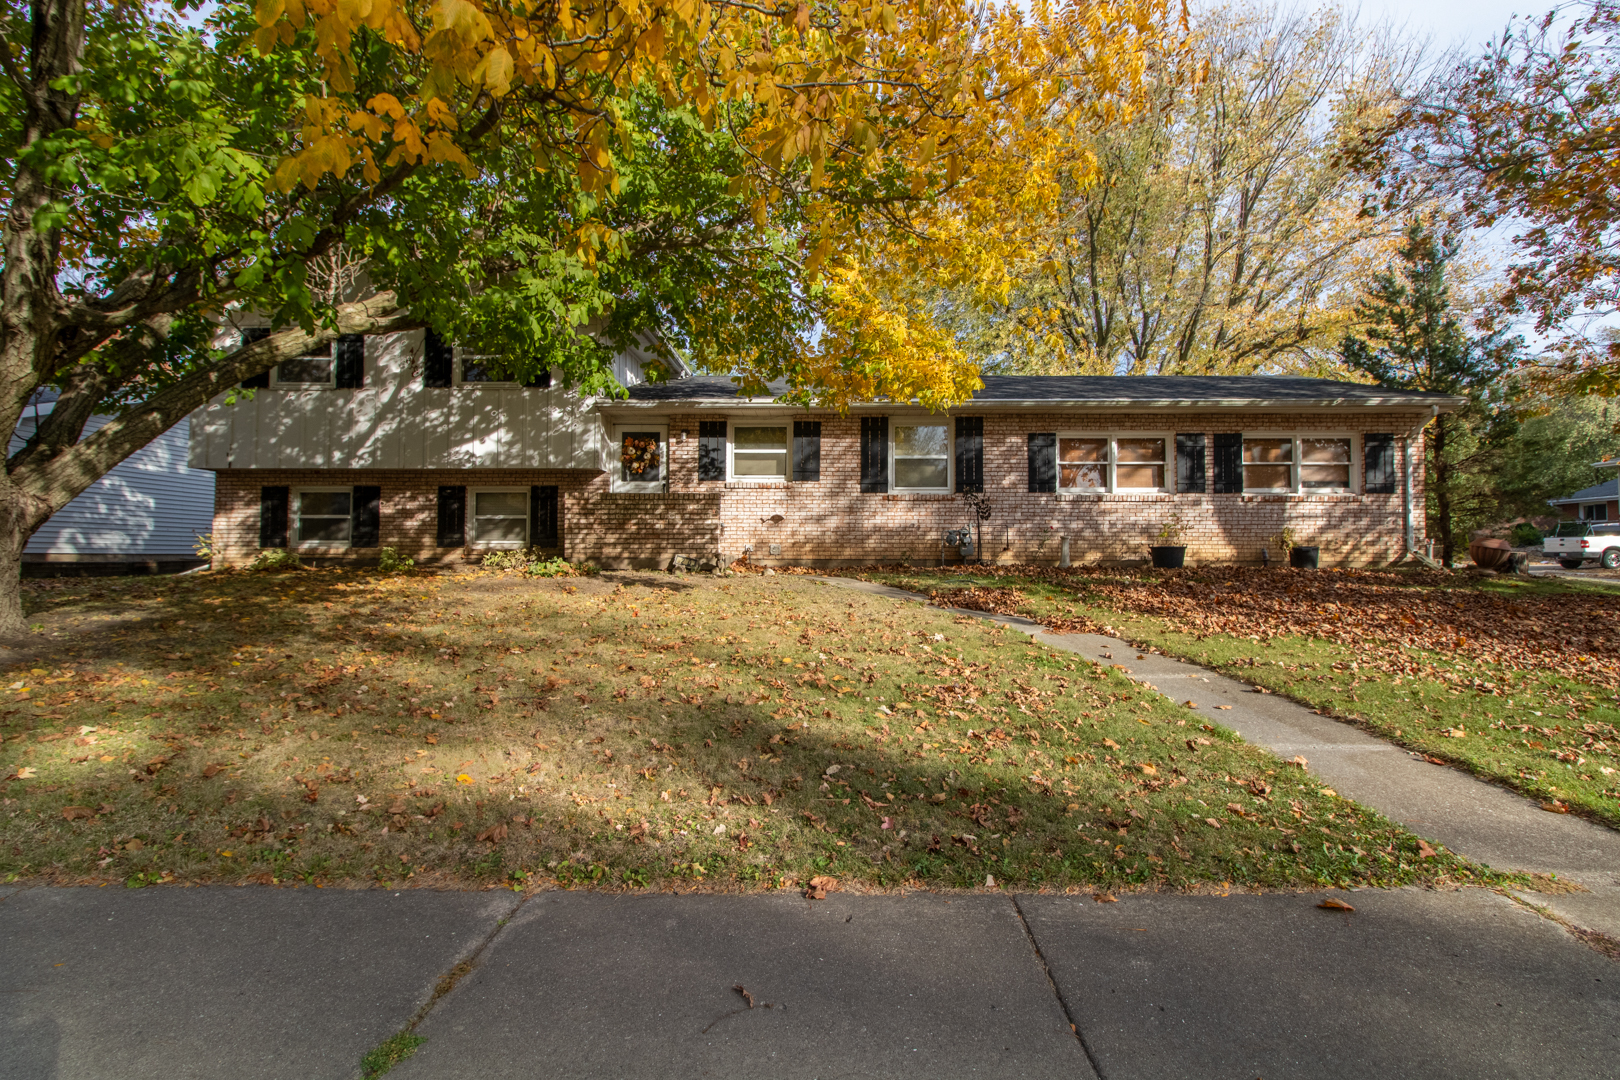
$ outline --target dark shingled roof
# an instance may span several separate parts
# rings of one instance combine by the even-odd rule
[[[1576,492],[1564,498],[1549,500],[1549,505],[1560,505],[1583,502],[1591,502],[1613,500],[1620,496],[1620,476]]]
[[[1332,402],[1363,403],[1446,404],[1454,400],[1449,395],[1391,389],[1372,385],[1313,378],[1260,376],[1008,376],[986,375],[983,388],[974,395],[974,403],[1000,403],[1085,404],[1262,402],[1307,404]],[[648,402],[721,401],[737,399],[735,387],[729,378],[706,376],[632,387],[629,392],[630,401]],[[786,383],[771,383],[769,389],[772,397],[787,392]]]

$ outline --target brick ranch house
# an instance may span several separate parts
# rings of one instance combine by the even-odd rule
[[[1254,561],[1283,526],[1322,549],[1323,566],[1395,562],[1421,545],[1423,427],[1439,411],[1457,408],[1457,398],[1325,380],[1271,377],[990,377],[972,401],[941,415],[900,403],[861,404],[847,415],[786,407],[766,397],[740,398],[728,379],[685,376],[650,385],[634,352],[619,356],[614,370],[629,397],[587,399],[545,378],[527,387],[504,381],[485,361],[420,332],[340,340],[327,354],[290,361],[261,380],[251,400],[215,400],[192,416],[190,463],[217,474],[214,534],[217,565],[240,565],[267,549],[290,548],[312,559],[365,561],[387,546],[426,563],[449,563],[503,548],[534,547],[605,567],[667,567],[675,558],[803,565],[956,561],[943,536],[976,520],[957,493],[983,489],[994,509],[982,532],[986,559],[1055,563],[1065,536],[1074,562],[1139,561],[1163,522],[1179,514],[1191,563]]]

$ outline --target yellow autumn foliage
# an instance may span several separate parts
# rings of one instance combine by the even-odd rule
[[[260,0],[255,45],[264,52],[310,43],[322,65],[327,89],[314,88],[301,117],[302,147],[275,171],[283,191],[357,168],[368,184],[382,183],[386,172],[442,161],[474,173],[466,149],[497,130],[533,149],[537,168],[572,168],[584,190],[610,198],[618,190],[615,94],[654,86],[669,105],[689,105],[710,125],[720,123],[730,103],[747,103],[750,126],[738,134],[755,164],[733,187],[753,200],[755,221],[765,223],[775,202],[791,195],[808,208],[802,270],[824,313],[824,330],[792,372],[743,370],[748,379],[786,376],[832,403],[873,396],[918,400],[937,408],[961,400],[977,386],[977,372],[934,317],[928,296],[945,286],[988,301],[1005,296],[1011,267],[1062,186],[1091,175],[1093,135],[1137,106],[1148,55],[1163,35],[1163,0],[1003,4],[956,0],[905,0],[890,3],[696,0],[307,0]],[[397,89],[362,101],[353,95],[356,45],[364,34],[378,35],[416,67]],[[581,224],[580,251],[611,248],[613,239]]]

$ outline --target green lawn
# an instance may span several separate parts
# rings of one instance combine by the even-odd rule
[[[30,584],[27,598],[37,654],[0,681],[0,875],[46,881],[128,883],[232,881],[327,884],[782,888],[829,876],[850,887],[1007,885],[1095,889],[1223,884],[1276,887],[1500,880],[1446,852],[1426,853],[1413,835],[1109,668],[1045,649],[990,624],[783,575],[721,578],[629,573],[547,580],[479,572],[443,575],[324,570]]]
[[[1565,581],[1363,571],[1311,571],[1216,568],[1173,572],[973,568],[963,571],[890,569],[863,575],[924,591],[980,586],[1017,590],[1012,604],[1038,620],[1066,619],[1105,628],[1137,645],[1198,662],[1345,719],[1402,745],[1521,790],[1556,811],[1568,809],[1620,827],[1620,598],[1611,589]]]

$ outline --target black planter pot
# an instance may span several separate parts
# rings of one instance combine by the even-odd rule
[[[1295,546],[1290,551],[1290,565],[1295,568],[1319,568],[1319,546]]]
[[[1172,569],[1184,567],[1186,546],[1150,546],[1151,564],[1154,568]]]

